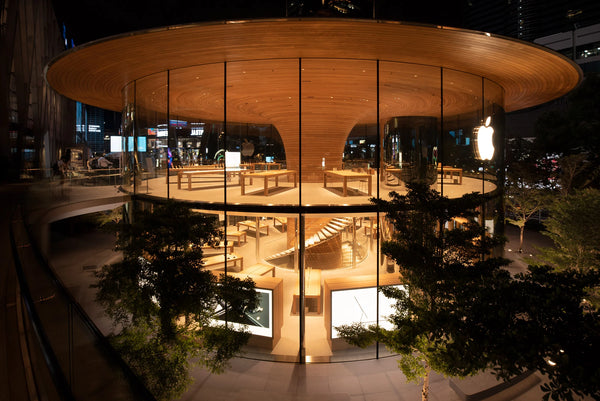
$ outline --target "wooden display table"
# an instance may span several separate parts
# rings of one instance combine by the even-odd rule
[[[358,179],[367,179],[368,183],[368,196],[372,196],[372,175],[367,172],[362,173],[346,170],[330,170],[324,172],[323,184],[324,188],[327,188],[328,177],[339,179],[342,179],[343,183],[343,195],[344,197],[348,196],[347,189],[347,183],[350,178],[351,180]]]
[[[305,269],[305,289],[304,293],[305,303],[305,307],[308,308],[308,313],[322,314],[321,289],[321,269]],[[299,280],[296,284],[293,295],[292,314],[299,314],[300,295]]]
[[[257,163],[252,163],[250,166],[252,170],[253,171],[270,170],[274,170],[274,169],[278,170],[281,169],[281,163],[275,162],[269,162],[271,163],[263,162],[259,162]]]
[[[269,226],[267,222],[262,220],[259,221],[258,231],[257,229],[257,225],[256,221],[250,220],[246,220],[237,223],[237,228],[239,233],[239,231],[241,226],[246,227],[248,228],[246,229],[254,229],[258,236],[260,229],[265,228],[266,228],[266,233],[268,236],[269,232]]]
[[[225,264],[234,271],[238,272],[243,269],[243,257],[233,254],[227,254],[227,260],[225,261],[225,254],[218,254],[220,255],[215,255],[204,257],[201,263],[203,267],[208,268],[212,268],[209,270],[217,269],[221,264],[224,269]],[[233,266],[229,266],[229,262],[233,262]],[[240,263],[239,267],[237,264],[238,260]]]
[[[438,166],[437,168],[437,172],[441,174],[443,174],[442,179],[447,178],[447,176],[450,176],[451,181],[454,182],[454,175],[456,174],[459,178],[459,184],[462,184],[463,176],[463,172],[462,168],[458,168],[446,166],[442,167]]]
[[[241,246],[242,237],[244,242],[247,242],[247,235],[246,231],[239,231],[239,225],[238,227],[238,231],[227,231],[227,237],[235,238],[237,242],[237,246]]]
[[[210,251],[217,251],[221,253],[223,253],[224,249],[227,248],[227,252],[231,254],[233,254],[234,245],[232,241],[228,241],[226,247],[223,240],[217,245],[204,245],[201,247],[203,251],[203,252]]]
[[[287,176],[289,182],[290,176],[293,176],[294,187],[297,187],[297,172],[294,170],[265,170],[267,171],[251,172],[241,172],[240,177],[241,191],[241,195],[245,195],[246,191],[245,184],[246,178],[250,178],[250,184],[252,184],[254,178],[262,178],[264,181],[263,193],[266,197],[268,195],[269,187],[269,180],[274,177],[275,181],[275,188],[279,187],[278,186],[280,176]]]
[[[258,263],[245,268],[239,273],[252,276],[265,276],[270,273],[271,277],[275,277],[275,270],[274,266],[262,263]]]
[[[220,175],[222,177],[225,173],[228,181],[230,181],[233,176],[241,174],[241,170],[234,170],[212,169],[203,169],[201,170],[186,170],[178,171],[177,175],[177,179],[178,189],[181,189],[181,183],[183,176],[187,177],[187,190],[192,190],[192,176],[216,175]]]
[[[288,218],[284,217],[274,217],[273,220],[274,227],[275,227],[277,223],[281,225],[281,231],[285,231],[287,226],[288,220]]]
[[[166,174],[166,183],[169,184],[169,177],[172,175],[177,175],[181,172],[199,170],[206,170],[206,171],[219,169],[222,166],[214,165],[200,165],[198,166],[189,166],[174,168],[172,167],[168,169],[168,174]]]

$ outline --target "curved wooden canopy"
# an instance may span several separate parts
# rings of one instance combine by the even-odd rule
[[[444,68],[443,95],[444,117],[481,109],[482,77],[486,78],[485,99],[495,95],[494,103],[503,104],[507,112],[544,103],[567,93],[579,83],[583,72],[565,57],[539,46],[516,40],[466,30],[370,20],[328,19],[283,19],[226,22],[170,27],[122,35],[93,42],[68,51],[51,62],[46,69],[46,79],[52,87],[63,95],[87,104],[117,111],[123,108],[122,89],[136,79],[136,103],[139,111],[152,110],[164,115],[168,104],[171,118],[223,121],[226,88],[226,121],[273,124],[278,130],[285,145],[288,168],[297,168],[299,152],[299,111],[301,106],[303,178],[312,170],[316,180],[323,168],[340,167],[346,137],[356,123],[372,123],[396,116],[441,116],[441,79],[440,66]],[[168,97],[166,71],[170,71]],[[377,90],[378,65],[379,69],[379,97]],[[227,62],[226,81],[223,62]]]
[[[513,111],[544,103],[567,93],[577,85],[583,74],[573,62],[545,48],[525,42],[467,30],[371,20],[329,19],[282,19],[278,20],[258,20],[195,24],[162,28],[111,37],[80,46],[64,53],[49,64],[46,71],[47,82],[58,92],[70,98],[92,105],[117,111],[122,109],[121,89],[129,82],[157,72],[204,64],[227,61],[297,58],[330,58],[393,61],[449,68],[485,77],[503,87],[505,91],[505,111]]]

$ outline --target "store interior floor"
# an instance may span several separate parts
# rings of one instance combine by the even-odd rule
[[[278,188],[273,180],[269,181],[269,193],[265,196],[263,191],[264,185],[262,180],[255,179],[252,185],[246,185],[244,195],[242,195],[238,176],[232,177],[227,183],[227,203],[232,204],[257,205],[265,206],[284,205],[294,206],[299,204],[300,196],[302,205],[355,205],[370,204],[370,198],[378,196],[378,190],[381,197],[385,198],[390,191],[402,193],[406,192],[406,187],[395,179],[384,182],[377,183],[377,176],[373,174],[371,195],[368,194],[368,185],[365,180],[349,181],[347,185],[348,189],[348,196],[343,196],[343,187],[341,181],[329,183],[325,189],[322,182],[306,182],[302,184],[302,194],[299,187],[295,187],[292,179],[280,178]],[[140,193],[161,197],[171,197],[175,199],[204,202],[223,202],[225,195],[223,188],[223,176],[216,174],[212,176],[204,176],[194,177],[191,191],[187,189],[187,182],[182,182],[181,189],[178,188],[176,175],[170,176],[170,183],[167,190],[165,175],[143,180],[138,189]],[[483,191],[488,193],[496,189],[495,184],[490,181],[484,181],[479,177],[470,177],[464,176],[461,183],[456,177],[443,179],[439,176],[432,188],[451,198],[458,197],[466,193]]]

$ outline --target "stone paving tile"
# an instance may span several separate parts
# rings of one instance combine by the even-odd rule
[[[268,377],[264,375],[263,376],[249,375],[241,375],[235,379],[235,383],[229,383],[229,386],[232,386],[239,391],[246,390],[262,390],[264,391],[267,385]],[[227,383],[223,383],[220,388],[227,388]]]
[[[297,383],[296,392],[299,394],[307,394],[326,393],[330,392],[328,378],[324,376],[310,376],[312,377],[300,378]]]
[[[383,392],[368,394],[365,395],[365,400],[368,401],[398,401],[398,396],[395,391],[386,391],[388,392]]]
[[[394,388],[384,373],[379,373],[375,374],[365,374],[358,376],[358,378],[364,394],[366,395],[389,391],[394,392]]]
[[[329,386],[332,392],[344,392],[352,396],[358,395],[362,395],[362,387],[358,380],[355,376],[349,376],[345,377],[329,377]]]

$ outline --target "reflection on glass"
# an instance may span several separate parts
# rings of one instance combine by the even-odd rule
[[[440,154],[439,130],[441,111],[441,70],[435,67],[388,62],[380,62],[380,92],[381,150],[380,181],[385,193],[391,190],[403,192],[407,182],[419,181],[434,185],[438,182],[436,172]]]
[[[437,134],[437,119],[433,117],[394,117],[386,122],[384,129],[385,134],[384,141],[385,156],[384,160],[386,167],[385,171],[388,176],[388,181],[396,179],[405,183],[416,182],[421,182],[431,185],[437,181],[437,157],[438,153]]]
[[[124,108],[122,114],[121,131],[121,135],[117,136],[111,137],[111,155],[119,159],[123,178],[122,185],[125,190],[129,191],[133,191],[133,178],[134,166],[132,154],[128,151],[124,151],[123,144],[126,138],[134,138],[133,128],[134,126],[134,120],[136,113],[136,107],[134,102],[135,96],[135,83],[131,83],[124,88],[123,93]]]

